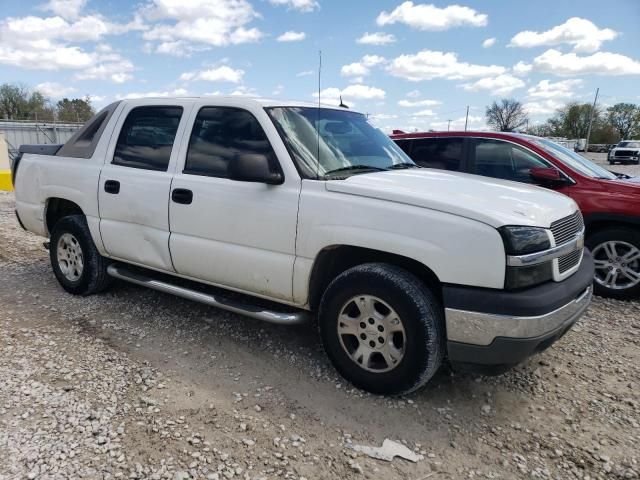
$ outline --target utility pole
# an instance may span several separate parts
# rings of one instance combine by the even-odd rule
[[[450,125],[452,120],[450,119],[448,119],[448,127],[447,131],[450,131]]]
[[[587,134],[586,138],[585,151],[585,155],[588,151],[588,149],[592,124],[595,112],[596,105],[599,91],[599,86],[596,90],[596,92],[592,108],[590,113],[590,117]]]
[[[464,130],[466,133],[467,129],[468,122],[469,110],[469,106],[467,106],[466,110],[465,125]]]

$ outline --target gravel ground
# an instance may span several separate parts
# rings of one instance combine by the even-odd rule
[[[640,302],[621,302],[596,298],[584,318],[557,345],[501,377],[485,377],[455,374],[444,368],[426,389],[404,398],[386,398],[357,391],[337,376],[322,353],[314,326],[284,327],[269,325],[131,285],[119,284],[103,295],[76,298],[62,291],[51,272],[41,239],[21,230],[13,217],[13,194],[0,193],[0,479],[37,478],[296,479],[392,479],[526,478],[573,479],[638,478],[640,470],[640,369]],[[372,459],[347,447],[352,443],[379,446],[385,438],[396,439],[425,457],[416,464],[397,458],[391,463]]]

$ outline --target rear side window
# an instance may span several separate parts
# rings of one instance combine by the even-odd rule
[[[461,170],[463,158],[463,138],[423,138],[421,139],[414,139],[411,154],[412,159],[419,165],[423,167],[455,171]]]
[[[191,135],[184,169],[183,173],[197,175],[227,178],[229,164],[240,155],[247,154],[261,154],[267,156],[270,160],[272,167],[276,168],[276,159],[275,154],[265,133],[257,119],[249,112],[242,109],[227,107],[204,107],[198,112]]]
[[[161,107],[154,106],[152,107],[138,107],[131,110],[126,119],[120,133],[116,147],[113,164],[127,167],[161,171],[167,170],[175,137],[183,110],[182,107],[172,106]]]
[[[530,172],[531,168],[536,167],[548,168],[550,165],[540,157],[529,151],[517,145],[505,141],[490,139],[476,139],[475,148],[475,169],[474,173],[485,176],[521,182],[532,183]]]

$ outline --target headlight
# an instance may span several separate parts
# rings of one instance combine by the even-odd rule
[[[514,226],[505,226],[498,229],[502,237],[507,255],[523,255],[537,252],[551,248],[549,236],[546,229],[538,227]]]
[[[506,226],[499,229],[500,234],[503,240],[506,254],[510,256],[524,255],[539,252],[551,248],[551,244],[549,236],[546,229],[538,227],[512,226]],[[543,283],[552,279],[553,275],[552,260],[547,262],[526,266],[507,266],[505,277],[505,289],[510,290],[523,288]]]

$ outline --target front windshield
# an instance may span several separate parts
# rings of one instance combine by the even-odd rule
[[[364,115],[355,112],[309,107],[274,107],[267,110],[287,144],[300,171],[305,178],[330,178],[334,176],[344,176],[401,167],[411,168],[416,166],[408,156],[386,135],[378,129],[369,124]]]
[[[584,175],[594,178],[610,179],[613,180],[617,178],[614,174],[602,167],[594,163],[575,152],[547,139],[537,137],[533,138],[529,137],[529,140],[574,170]]]
[[[621,141],[617,146],[619,147],[636,148],[640,148],[640,142],[625,141]]]

